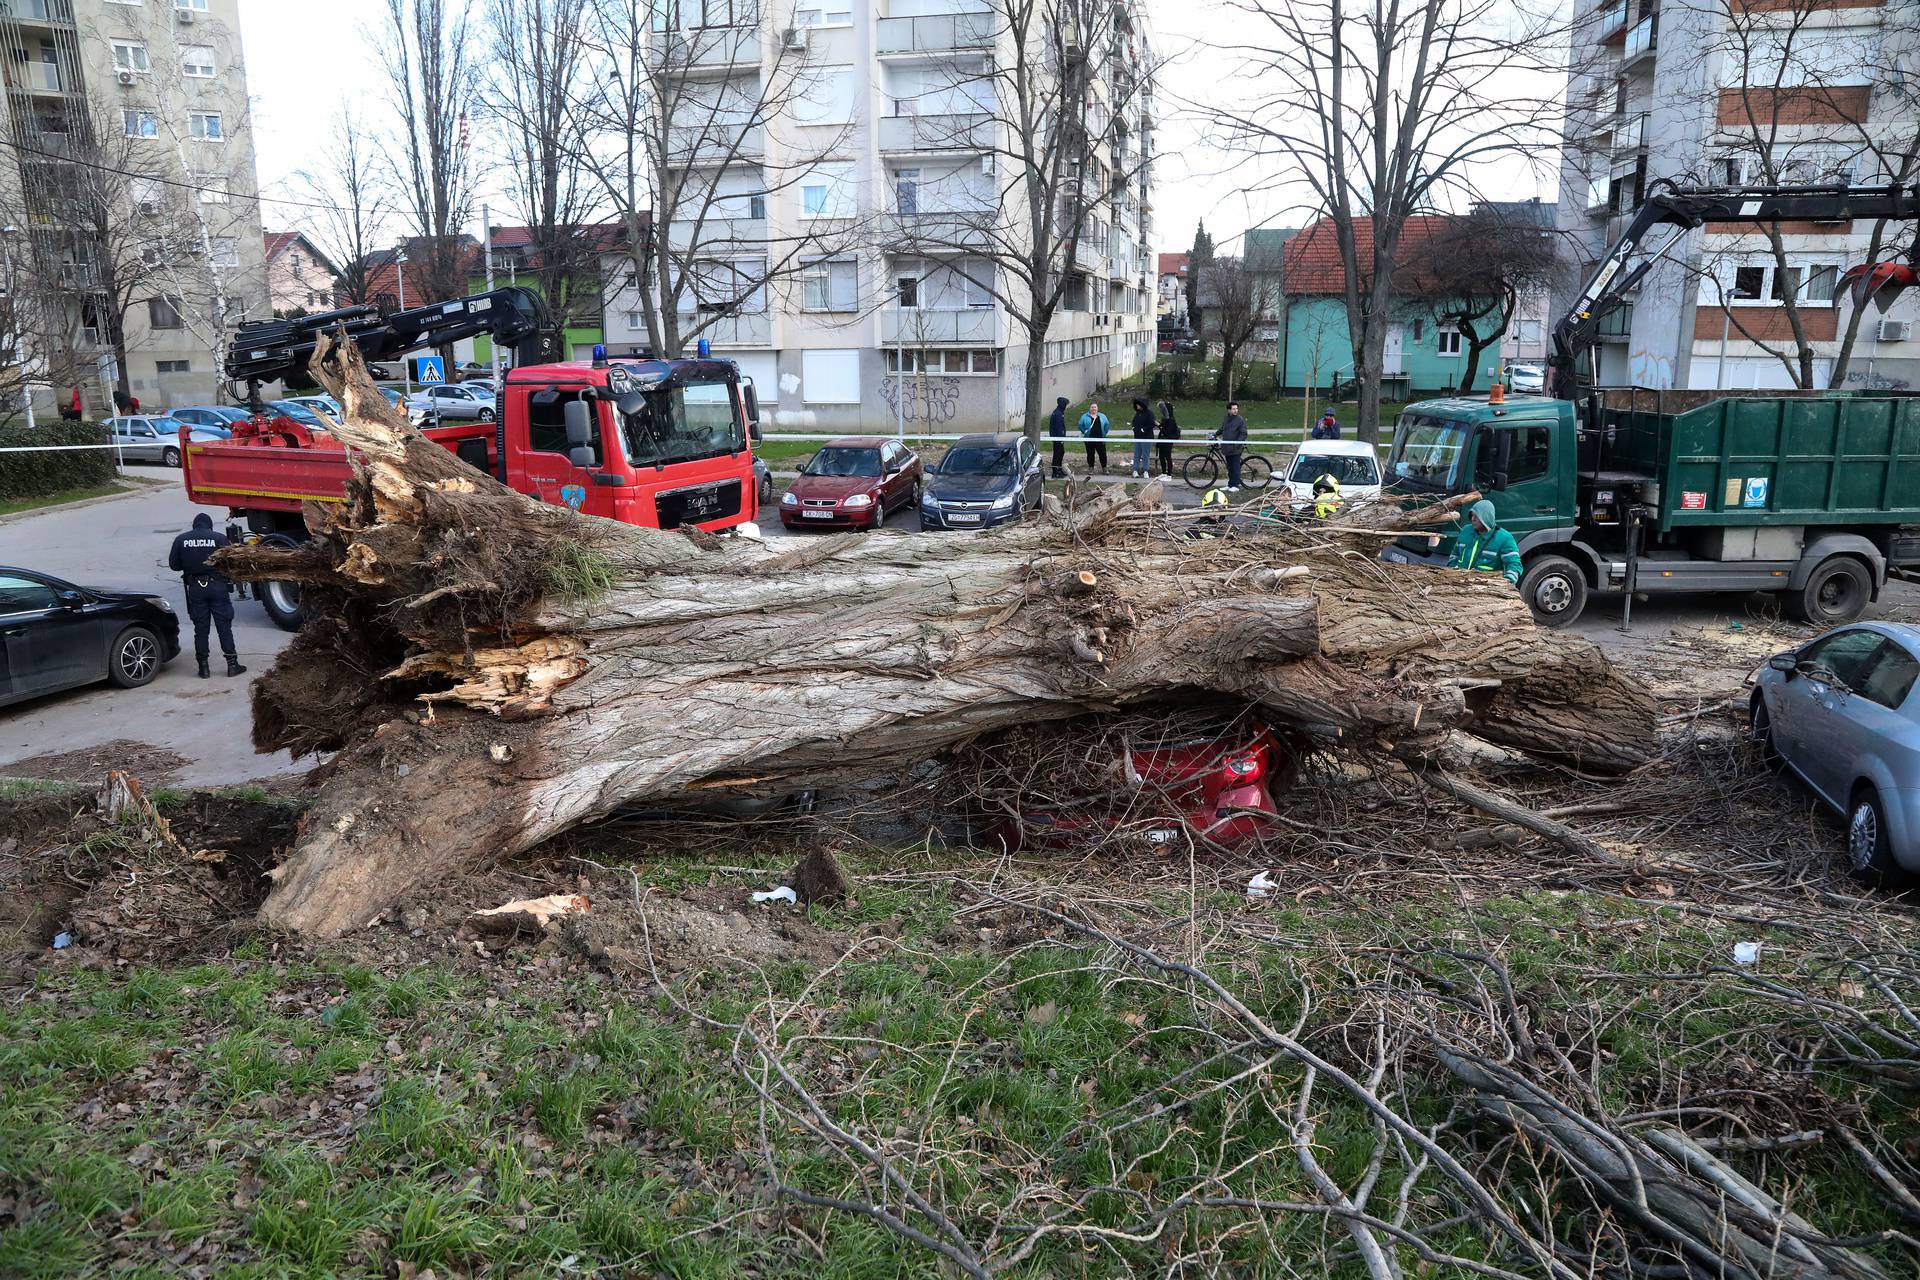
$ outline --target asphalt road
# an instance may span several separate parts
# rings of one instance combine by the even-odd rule
[[[18,760],[125,739],[167,748],[189,759],[171,781],[190,786],[226,785],[283,774],[299,768],[285,753],[258,755],[252,749],[248,687],[291,637],[273,626],[256,600],[235,601],[234,637],[248,674],[231,680],[223,675],[217,633],[210,635],[215,675],[204,681],[195,676],[191,635],[180,578],[165,567],[172,540],[202,510],[187,500],[176,471],[134,465],[126,474],[166,482],[134,494],[9,517],[0,525],[0,562],[40,570],[83,585],[156,594],[172,602],[181,619],[183,652],[147,687],[125,691],[102,683],[0,709],[0,772]],[[206,509],[220,528],[227,522],[225,509]]]

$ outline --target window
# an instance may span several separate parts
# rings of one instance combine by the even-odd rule
[[[1515,322],[1514,333],[1514,340],[1518,345],[1525,346],[1538,344],[1541,340],[1541,320],[1520,320]]]
[[[56,608],[58,604],[57,596],[52,588],[43,583],[12,575],[0,575],[0,614],[15,614]]]
[[[1805,282],[1801,291],[1800,302],[1814,304],[1831,304],[1834,300],[1839,271],[1838,265],[1818,265],[1805,268]]]
[[[1438,355],[1446,357],[1456,357],[1462,355],[1462,333],[1456,328],[1444,325],[1437,327],[1436,334]]]
[[[565,455],[569,452],[565,428],[565,404],[588,397],[590,393],[549,388],[534,392],[528,397],[528,446],[530,450]],[[591,447],[594,457],[593,467],[600,467],[603,455],[594,402],[587,398],[590,422],[595,423]]]
[[[157,137],[157,118],[154,112],[129,108],[123,110],[124,132],[127,137],[148,139]]]
[[[212,265],[224,267],[236,267],[240,264],[237,240],[231,237],[214,237],[209,240],[210,258]]]
[[[182,69],[185,76],[196,78],[212,78],[216,73],[214,50],[209,46],[188,45],[181,47]]]
[[[216,112],[200,113],[190,113],[190,134],[194,139],[213,142],[222,141],[224,137],[221,114]]]
[[[802,0],[795,8],[795,25],[802,27],[826,27],[851,25],[851,0]]]
[[[803,265],[800,274],[802,285],[802,309],[806,311],[847,312],[858,310],[858,286],[857,263],[851,259],[817,260]]]
[[[160,212],[163,188],[159,181],[150,177],[132,176],[129,180],[130,194],[137,213],[144,216],[152,216]]]
[[[145,43],[116,40],[111,43],[115,68],[120,71],[144,73],[150,72],[151,68],[147,49]]]
[[[802,203],[804,215],[810,217],[823,216],[826,208],[827,188],[826,184],[807,184],[802,186]]]
[[[862,402],[858,377],[860,354],[858,349],[802,351],[801,391],[804,402],[810,404],[835,404],[856,405]]]
[[[703,25],[711,27],[725,27],[749,25],[758,21],[759,9],[757,0],[706,0],[696,5],[694,0],[685,0],[684,9],[689,12],[699,10]]]
[[[201,204],[222,205],[230,202],[230,188],[224,178],[200,178],[199,183],[198,198]],[[296,254],[295,267],[299,267]]]
[[[1865,675],[1857,691],[1862,697],[1896,711],[1905,701],[1920,670],[1920,661],[1897,643],[1889,642]]]
[[[790,113],[793,123],[801,125],[845,125],[853,119],[855,91],[854,69],[850,66],[831,66],[813,69],[809,72],[800,92],[792,101]]]
[[[181,10],[189,10],[201,13],[208,12],[208,0],[175,0],[175,8]],[[132,0],[134,4],[140,0]]]
[[[899,214],[909,216],[919,214],[919,192],[921,172],[918,168],[896,170],[895,179],[896,209]]]
[[[896,277],[897,305],[905,310],[919,307],[919,290],[920,280],[917,274],[909,274]]]
[[[167,360],[156,360],[156,371],[161,374],[176,373],[191,373],[191,364],[189,360],[183,359]]]
[[[1741,266],[1735,268],[1732,291],[1729,296],[1735,300],[1757,300],[1762,298],[1765,284],[1766,268],[1758,266]]]
[[[178,300],[161,297],[148,299],[149,317],[149,327],[155,330],[176,330],[182,328],[183,324],[178,306]]]
[[[1839,632],[1820,639],[1800,651],[1798,659],[1802,671],[1808,678],[1842,685],[1850,689],[1858,688],[1883,640],[1880,634],[1870,630],[1859,629]]]
[[[909,348],[902,352],[894,347],[884,347],[883,352],[884,363],[889,373],[899,373],[903,367],[909,375],[921,373],[944,375],[992,374],[998,371],[999,352],[989,349],[967,350],[923,349]],[[1049,358],[1049,363],[1058,362]],[[1055,344],[1049,344],[1050,351]]]
[[[1773,273],[1773,279],[1770,296],[1774,301],[1783,303],[1795,300],[1799,288],[1801,273],[1800,268],[1791,266],[1783,269],[1776,268]]]
[[[819,165],[804,178],[801,186],[802,212],[804,217],[845,218],[856,214],[855,179],[852,165],[843,163]]]
[[[767,217],[764,193],[755,192],[747,196],[747,210],[746,217],[750,220],[763,220]]]
[[[1500,477],[1504,477],[1504,486],[1512,486],[1542,478],[1549,473],[1551,431],[1545,426],[1508,427],[1482,432],[1475,467],[1475,484],[1484,490],[1502,488]]]
[[[998,352],[990,349],[972,351],[972,372],[991,374],[998,371]]]

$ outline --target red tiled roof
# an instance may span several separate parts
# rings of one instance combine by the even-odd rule
[[[1324,216],[1287,240],[1283,253],[1283,290],[1289,295],[1324,295],[1344,293],[1345,279],[1334,220]],[[1411,215],[1404,222],[1396,257],[1403,262],[1427,239],[1437,233],[1447,220],[1438,215]],[[1373,226],[1371,216],[1352,219],[1356,262],[1364,269],[1371,263],[1373,251]]]
[[[1158,274],[1163,275],[1186,275],[1190,262],[1190,253],[1160,253],[1158,257]]]
[[[493,226],[491,230],[492,245],[496,254],[506,251],[519,251],[524,254],[522,265],[531,269],[539,266],[538,255],[533,249],[535,233],[533,228],[525,226]],[[624,227],[619,221],[580,226],[574,230],[586,240],[595,252],[604,252],[617,248],[623,239]],[[467,271],[480,274],[485,269],[484,245],[471,246],[467,259]]]
[[[299,232],[269,232],[264,233],[266,259],[270,262],[277,258],[291,243],[301,237]]]

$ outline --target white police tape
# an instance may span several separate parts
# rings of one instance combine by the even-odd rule
[[[34,446],[0,447],[0,453],[18,453],[52,451],[121,450],[131,446],[115,444],[103,444],[99,445],[63,446]]]

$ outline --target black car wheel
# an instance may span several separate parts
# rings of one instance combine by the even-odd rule
[[[489,408],[484,408],[479,411],[478,421],[489,423],[495,420],[495,414],[493,409]]]
[[[115,640],[109,655],[108,677],[114,685],[123,688],[136,688],[148,684],[157,676],[163,661],[163,650],[157,634],[145,627],[133,626],[124,629]]]
[[[163,448],[162,462],[165,466],[177,468],[181,465],[181,455],[179,449],[173,445]]]
[[[1778,751],[1770,714],[1763,694],[1757,689],[1750,700],[1748,740],[1760,754],[1762,760],[1769,769],[1778,771],[1785,763]]]
[[[1896,887],[1905,881],[1905,875],[1892,858],[1885,815],[1876,790],[1869,783],[1862,783],[1856,789],[1848,814],[1847,849],[1850,872],[1857,881],[1870,888],[1880,889]]]

